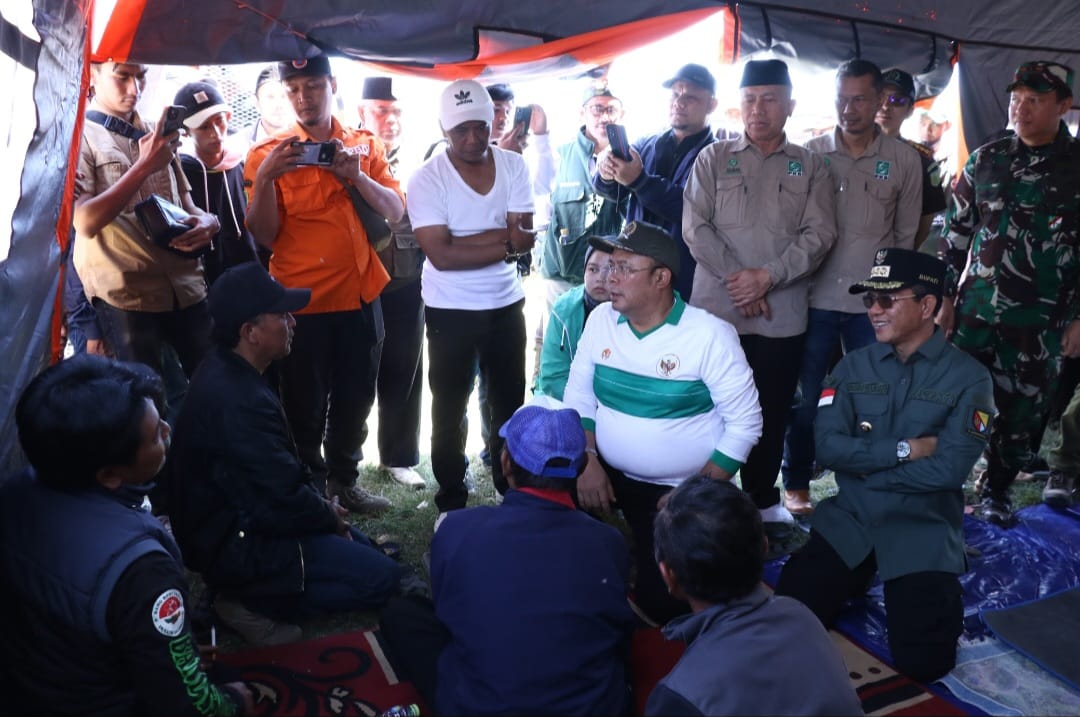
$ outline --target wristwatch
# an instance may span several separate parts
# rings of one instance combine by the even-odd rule
[[[912,449],[910,443],[906,440],[901,440],[897,442],[896,452],[897,458],[899,463],[909,462]]]

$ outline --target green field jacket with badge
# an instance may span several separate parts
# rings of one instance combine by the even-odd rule
[[[584,277],[585,254],[588,247],[588,236],[618,234],[621,228],[629,191],[620,203],[606,198],[595,192],[591,183],[590,163],[595,146],[581,127],[573,141],[559,147],[559,167],[551,197],[552,212],[547,236],[544,241],[540,273],[545,278],[560,279],[574,285],[582,284]]]
[[[947,342],[944,333],[938,329],[903,363],[888,343],[877,343],[846,355],[826,380],[819,402],[815,428],[817,462],[835,471],[838,493],[822,502],[815,511],[811,526],[832,546],[851,569],[858,565],[873,551],[882,581],[918,572],[936,571],[960,574],[966,570],[962,528],[964,504],[963,485],[970,470],[986,446],[995,412],[992,381],[987,370],[976,360]],[[933,455],[901,463],[896,455],[899,440],[936,435],[938,442]]]

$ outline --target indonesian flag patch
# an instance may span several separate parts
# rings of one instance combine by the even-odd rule
[[[824,388],[819,398],[818,405],[819,408],[826,406],[832,405],[836,392],[835,388]]]

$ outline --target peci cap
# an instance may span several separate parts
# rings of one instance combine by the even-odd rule
[[[270,276],[259,262],[251,261],[229,268],[216,279],[209,290],[208,308],[217,327],[234,327],[238,329],[244,323],[264,313],[296,312],[308,305],[311,297],[311,289],[287,289]]]
[[[584,467],[586,460],[586,442],[580,416],[576,410],[566,407],[555,399],[539,396],[531,403],[521,406],[499,430],[499,436],[506,440],[506,448],[517,465],[535,476],[550,478],[575,479]],[[554,458],[558,465],[549,465]]]
[[[392,78],[388,77],[371,77],[364,79],[361,100],[397,101],[397,99],[392,93]]]
[[[882,73],[883,84],[888,85],[892,85],[900,89],[902,93],[909,97],[913,102],[916,97],[916,90],[913,76],[900,68],[891,68]]]
[[[486,89],[478,82],[471,80],[457,80],[446,87],[441,94],[439,108],[439,122],[443,130],[448,131],[463,123],[471,121],[483,121],[490,126],[494,119],[494,104]]]
[[[857,294],[872,290],[879,291],[894,291],[916,285],[925,285],[934,296],[942,297],[946,270],[945,263],[933,256],[919,251],[896,248],[888,248],[877,251],[868,279],[857,282],[849,287],[849,293]]]
[[[643,222],[630,222],[625,226],[618,236],[589,236],[589,244],[604,251],[611,252],[617,249],[651,258],[669,269],[675,277],[681,271],[679,249],[669,233],[661,227]]]
[[[775,59],[767,60],[752,60],[747,62],[744,68],[739,87],[766,86],[770,85],[792,87],[790,76],[787,64],[781,60]]]
[[[278,74],[282,81],[298,76],[333,76],[328,55],[320,54],[313,57],[288,61],[278,62]]]
[[[711,93],[715,94],[715,79],[711,73],[703,66],[698,64],[691,63],[685,65],[678,70],[674,77],[661,84],[665,88],[671,88],[675,83],[680,81],[689,82],[709,91]]]
[[[184,107],[184,114],[183,125],[190,130],[200,127],[207,119],[216,114],[223,112],[231,114],[231,108],[225,102],[215,85],[206,82],[193,82],[184,85],[176,94],[173,104]]]
[[[1074,73],[1072,69],[1060,63],[1041,61],[1032,61],[1021,64],[1014,73],[1014,80],[1006,87],[1006,92],[1011,92],[1018,86],[1024,86],[1041,93],[1053,91],[1062,91],[1069,96],[1073,96]]]

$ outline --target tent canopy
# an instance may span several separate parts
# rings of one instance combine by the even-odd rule
[[[971,146],[1005,125],[1007,99],[1004,89],[1015,66],[1028,59],[1056,60],[1080,69],[1080,41],[1075,3],[1046,0],[986,0],[976,3],[917,0],[784,0],[737,3],[698,0],[557,0],[529,3],[488,0],[451,1],[411,0],[344,2],[340,0],[114,0],[5,0],[0,11],[0,69],[10,93],[0,115],[6,193],[0,206],[0,477],[20,463],[12,418],[17,395],[59,345],[58,292],[62,258],[69,242],[75,161],[88,78],[87,59],[167,64],[229,64],[296,58],[324,52],[376,64],[390,70],[442,78],[475,77],[505,79],[539,74],[568,75],[608,62],[617,55],[717,12],[725,13],[725,32],[717,40],[717,61],[730,63],[762,51],[831,66],[858,56],[885,66],[901,66],[917,76],[923,96],[936,94],[948,80],[954,64],[959,66],[964,135]],[[14,132],[14,115],[36,117],[32,131]]]

